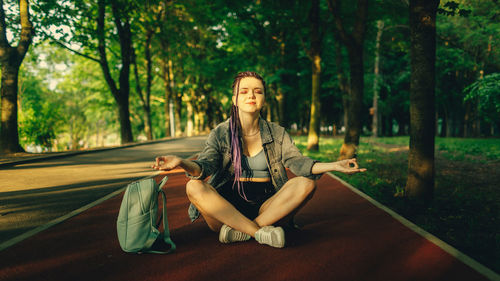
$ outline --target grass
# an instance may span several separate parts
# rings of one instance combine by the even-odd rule
[[[446,158],[453,160],[463,160],[467,158],[469,160],[484,160],[483,159],[490,160],[500,159],[500,140],[497,138],[482,139],[474,138],[435,138],[435,147],[437,152],[442,152]],[[379,138],[375,141],[380,144],[408,146],[409,142],[409,136],[399,136],[397,137],[389,137]],[[368,142],[372,141],[368,138],[363,139]]]
[[[361,138],[358,150],[358,161],[361,167],[368,168],[367,172],[350,176],[338,173],[337,175],[371,197],[463,252],[495,271],[500,273],[500,185],[500,141],[496,139],[478,139],[436,138],[435,168],[436,172],[434,196],[433,202],[427,207],[416,211],[406,198],[393,196],[403,191],[406,183],[408,158],[408,137],[392,137],[390,138]],[[294,138],[296,144],[303,153],[311,158],[323,161],[335,161],[339,155],[339,151],[343,142],[343,138],[321,137],[319,153],[306,151],[307,137],[298,136]]]

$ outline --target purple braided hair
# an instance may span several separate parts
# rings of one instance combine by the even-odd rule
[[[233,190],[237,186],[238,193],[245,201],[250,202],[247,198],[241,183],[240,179],[242,172],[242,149],[239,136],[239,133],[241,129],[241,126],[238,113],[238,107],[237,103],[239,94],[239,87],[241,79],[248,77],[252,77],[257,79],[261,81],[263,85],[264,89],[264,94],[266,89],[264,80],[260,75],[254,72],[247,71],[238,73],[233,82],[232,86],[233,92],[236,96],[236,104],[233,104],[231,108],[230,121],[231,149],[231,156],[234,169],[234,175]]]

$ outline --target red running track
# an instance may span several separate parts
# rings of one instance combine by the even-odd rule
[[[188,201],[183,188],[187,180],[183,173],[170,174],[165,190],[168,198],[167,205],[172,238],[177,245],[177,251],[171,255],[129,254],[122,252],[117,241],[115,220],[117,216],[122,195],[116,196],[82,213],[7,249],[0,253],[0,280],[121,280],[313,280],[488,280],[482,275],[410,229],[330,176],[324,175],[318,182],[318,187],[314,197],[296,217],[297,222],[303,226],[301,230],[287,232],[287,246],[281,250],[262,245],[253,240],[231,244],[218,243],[218,235],[210,231],[202,219],[191,224],[187,215]]]

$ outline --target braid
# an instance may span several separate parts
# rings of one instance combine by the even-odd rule
[[[233,190],[236,184],[240,196],[247,201],[249,201],[246,196],[242,187],[240,179],[242,172],[242,165],[241,161],[242,155],[242,149],[239,136],[241,130],[241,126],[238,113],[238,107],[237,102],[239,94],[239,86],[241,79],[248,77],[252,77],[257,79],[261,81],[263,85],[265,94],[266,88],[265,83],[263,79],[260,75],[255,72],[246,71],[238,73],[234,80],[232,85],[233,93],[236,97],[236,104],[233,104],[231,108],[230,121],[231,150],[231,157],[234,169],[234,175]]]

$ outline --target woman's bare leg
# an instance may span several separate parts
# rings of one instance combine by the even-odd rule
[[[253,237],[255,236],[255,232],[259,229],[258,225],[243,215],[231,204],[226,200],[209,184],[199,180],[190,180],[186,186],[186,192],[190,201],[194,204],[203,216],[209,227],[214,231],[219,231],[222,225],[225,224],[232,228],[243,232]]]
[[[270,198],[261,206],[258,217],[254,221],[260,226],[272,225],[273,224],[288,216],[292,216],[311,198],[316,186],[315,181],[304,177],[296,177],[291,179],[275,194]]]

